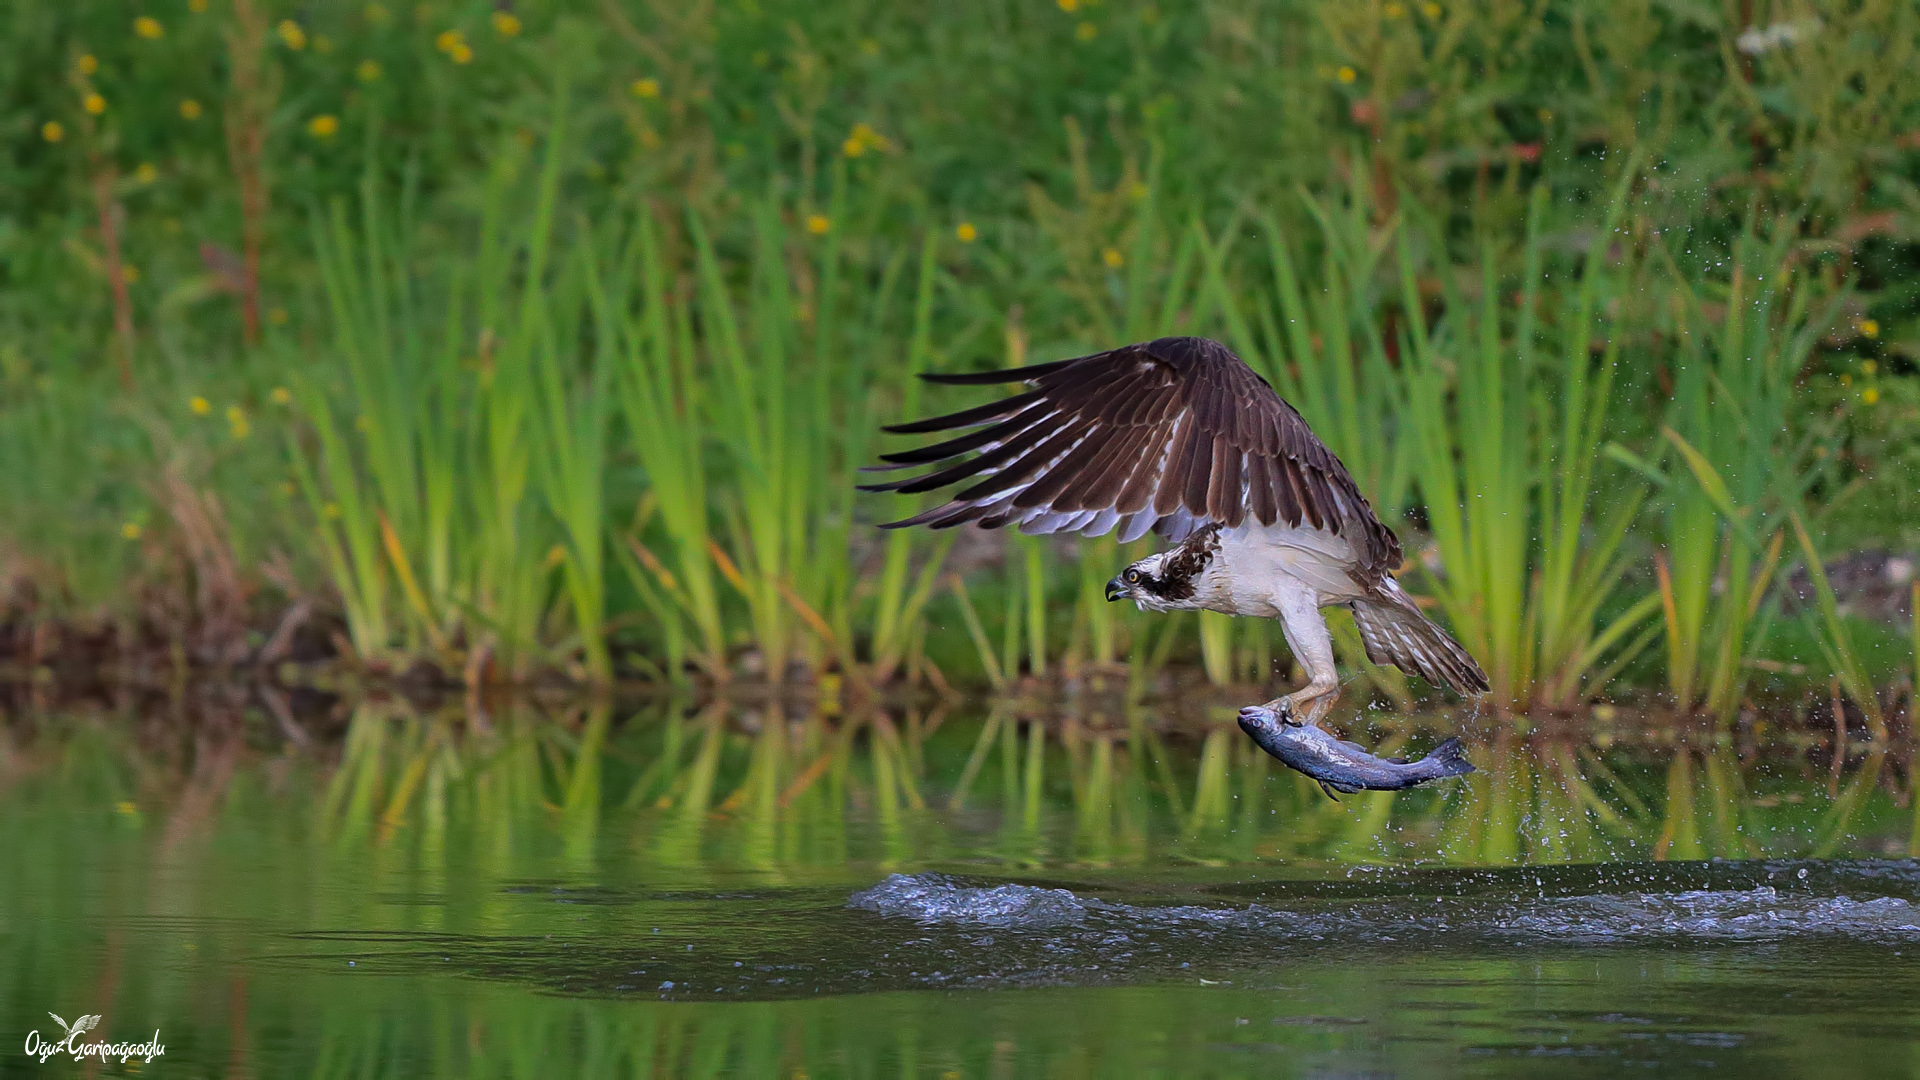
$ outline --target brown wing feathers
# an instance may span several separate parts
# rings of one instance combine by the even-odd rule
[[[1168,338],[1071,360],[991,372],[922,376],[932,382],[967,385],[1025,382],[1031,389],[995,402],[886,429],[907,434],[978,429],[926,447],[883,455],[880,471],[923,465],[940,466],[920,476],[866,486],[864,490],[916,493],[978,478],[940,506],[883,527],[1018,524],[1026,532],[1078,531],[1097,536],[1116,528],[1129,540],[1157,526],[1163,533],[1182,534],[1208,521],[1236,528],[1250,516],[1263,525],[1311,526],[1350,536],[1362,579],[1375,583],[1399,565],[1399,542],[1377,518],[1345,469],[1292,408],[1227,347],[1203,338]]]

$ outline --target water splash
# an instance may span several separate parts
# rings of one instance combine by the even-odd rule
[[[1069,890],[1010,884],[981,888],[967,885],[941,874],[893,875],[871,888],[855,893],[848,902],[851,908],[871,911],[883,916],[911,918],[921,922],[984,926],[1041,928],[1083,924],[1088,913],[1088,904]],[[1103,908],[1109,906],[1094,900],[1092,905]]]
[[[1903,898],[1885,896],[1861,901],[1845,896],[1823,898],[1780,892],[1769,885],[1743,891],[1688,891],[1678,893],[1580,897],[1517,911],[1500,929],[1517,937],[1597,943],[1654,939],[1686,939],[1703,941],[1770,942],[1810,936],[1833,936],[1880,941],[1920,940],[1920,910]]]
[[[1822,896],[1763,885],[1745,889],[1692,889],[1510,899],[1481,896],[1432,896],[1333,903],[1306,901],[1287,906],[1136,905],[1102,900],[1065,889],[1006,883],[981,887],[941,874],[894,875],[850,898],[849,907],[931,926],[988,926],[1022,931],[1064,928],[1099,929],[1149,935],[1233,931],[1275,943],[1337,940],[1355,943],[1491,938],[1544,945],[1626,943],[1666,940],[1757,942],[1833,936],[1870,941],[1920,941],[1920,907],[1901,897]]]

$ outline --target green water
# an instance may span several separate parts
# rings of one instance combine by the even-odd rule
[[[71,1076],[87,1066],[21,1056],[29,1031],[58,1036],[50,1016],[103,1015],[95,1036],[137,1042],[157,1030],[165,1055],[93,1073],[152,1076],[1422,1076],[1570,1074],[1913,1075],[1920,1063],[1920,865],[1910,861],[1904,769],[1864,752],[1834,773],[1821,751],[1724,739],[1481,731],[1469,754],[1485,771],[1449,786],[1334,801],[1258,752],[1227,722],[1172,731],[1150,715],[1033,721],[983,710],[792,718],[773,710],[511,710],[481,717],[381,706],[281,722],[255,703],[202,704],[149,714],[15,712],[0,731],[0,1073]],[[1366,738],[1418,749],[1434,738],[1383,725]]]

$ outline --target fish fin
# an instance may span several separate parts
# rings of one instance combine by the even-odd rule
[[[1450,776],[1462,775],[1478,771],[1465,757],[1460,740],[1456,737],[1451,737],[1439,744],[1421,760],[1431,761],[1442,767],[1443,775]]]

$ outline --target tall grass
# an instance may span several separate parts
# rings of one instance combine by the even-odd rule
[[[1407,244],[1401,248],[1409,413],[1421,455],[1416,477],[1441,567],[1428,580],[1460,639],[1487,667],[1496,703],[1503,709],[1566,708],[1591,691],[1584,679],[1656,605],[1650,598],[1604,620],[1600,616],[1628,565],[1623,543],[1642,496],[1629,486],[1602,516],[1593,507],[1603,479],[1598,473],[1622,346],[1618,328],[1594,350],[1596,323],[1603,305],[1626,298],[1638,266],[1608,266],[1607,254],[1623,212],[1631,168],[1619,184],[1579,267],[1574,288],[1543,295],[1542,234],[1548,194],[1536,188],[1523,247],[1517,309],[1509,317],[1500,301],[1503,285],[1492,246],[1482,247],[1477,302],[1448,282],[1444,318],[1430,329]],[[1544,327],[1539,313],[1550,302],[1553,321]]]
[[[728,670],[719,585],[711,554],[711,521],[704,447],[684,436],[704,416],[703,380],[696,376],[691,316],[665,269],[652,213],[636,214],[629,269],[639,301],[634,310],[617,309],[604,288],[594,292],[599,323],[610,330],[623,356],[621,394],[628,439],[651,487],[635,518],[616,538],[630,577],[664,639],[665,673],[676,679],[689,659],[715,679],[725,679]],[[662,521],[671,569],[642,543],[638,533],[656,511]]]
[[[1727,723],[1743,699],[1753,656],[1764,647],[1775,612],[1769,593],[1780,565],[1787,521],[1824,473],[1816,433],[1793,434],[1794,383],[1841,297],[1815,305],[1816,289],[1795,266],[1787,229],[1765,240],[1750,229],[1736,237],[1718,319],[1708,317],[1702,292],[1711,284],[1689,282],[1666,251],[1668,288],[1675,307],[1674,395],[1663,431],[1670,476],[1645,469],[1661,485],[1667,538],[1656,558],[1658,592],[1665,618],[1668,685],[1676,706],[1683,710],[1700,707]]]
[[[317,225],[315,241],[331,310],[339,387],[303,378],[294,391],[313,429],[313,441],[294,440],[292,464],[314,521],[316,540],[343,601],[354,644],[364,657],[435,655],[458,666],[468,659],[496,658],[510,674],[527,672],[541,647],[556,563],[567,565],[567,590],[581,619],[579,637],[594,676],[609,673],[601,632],[604,597],[600,536],[601,362],[591,357],[584,383],[578,371],[579,319],[593,256],[586,252],[548,274],[558,183],[557,153],[550,147],[526,216],[508,215],[521,157],[504,152],[489,183],[470,271],[456,263],[434,278],[419,280],[381,209],[383,200],[369,172],[356,231],[342,202]]]

